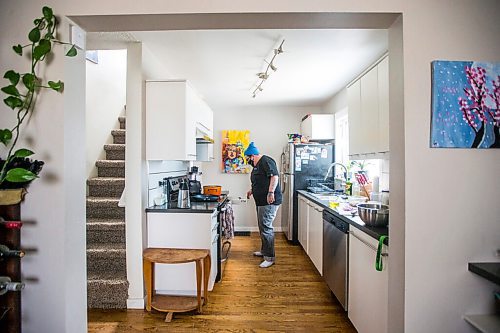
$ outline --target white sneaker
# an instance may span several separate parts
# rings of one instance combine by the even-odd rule
[[[263,254],[259,251],[255,251],[254,253],[253,251],[253,255],[259,257],[263,257]]]
[[[269,261],[265,260],[258,266],[261,268],[267,268],[275,264],[274,263],[273,261]]]

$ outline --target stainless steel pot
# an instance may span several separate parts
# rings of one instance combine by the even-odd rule
[[[178,199],[177,208],[190,208],[190,197],[189,188],[187,180],[181,180],[180,186],[179,188]]]
[[[387,226],[389,219],[389,206],[377,203],[361,203],[357,205],[358,213],[362,221],[368,226],[374,226],[378,227]]]

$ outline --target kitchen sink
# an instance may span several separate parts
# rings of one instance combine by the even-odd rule
[[[325,195],[313,194],[313,196],[320,200],[327,201],[339,201],[340,199],[340,197],[336,195]]]

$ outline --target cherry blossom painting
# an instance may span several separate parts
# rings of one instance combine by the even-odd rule
[[[432,61],[432,100],[431,139],[430,146],[437,148],[500,148],[500,63],[461,61]]]

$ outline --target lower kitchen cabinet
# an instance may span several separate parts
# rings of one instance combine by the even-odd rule
[[[209,282],[209,290],[213,289],[214,284],[217,273],[217,242],[218,232],[217,211],[211,214],[203,213],[147,213],[147,247],[154,248],[173,248],[210,249],[211,261],[211,268]],[[185,264],[155,265],[155,285],[157,294],[188,295],[196,295],[196,276],[194,263],[189,263]]]
[[[298,197],[298,238],[299,242],[302,246],[305,252],[308,253],[309,249],[308,248],[308,234],[309,230],[308,217],[308,211],[309,207],[308,203],[309,201],[302,196],[300,194]]]
[[[349,299],[348,312],[348,316],[351,321],[359,333],[386,333],[388,325],[388,257],[383,257],[383,270],[378,272],[375,268],[376,252],[378,242],[373,238],[356,228],[350,227],[349,244],[349,280],[348,295]],[[384,245],[381,253],[388,253],[388,247]]]
[[[300,243],[320,274],[323,274],[322,264],[323,258],[323,229],[322,214],[323,208],[302,196],[298,195],[298,238]]]
[[[309,250],[308,254],[311,260],[320,274],[323,275],[323,267],[322,263],[323,259],[323,225],[322,214],[323,208],[309,201],[308,217],[309,225],[309,238],[308,236],[309,244]]]

